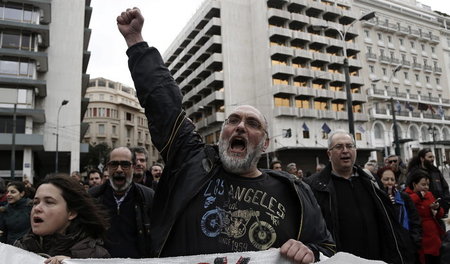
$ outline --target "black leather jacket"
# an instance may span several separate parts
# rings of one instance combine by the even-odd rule
[[[217,151],[214,147],[204,144],[201,138],[195,131],[195,126],[185,115],[181,107],[182,96],[179,89],[168,70],[165,66],[159,53],[155,48],[150,48],[144,41],[129,48],[127,52],[129,59],[129,66],[135,85],[140,103],[145,109],[153,142],[161,154],[166,164],[155,195],[155,202],[153,208],[151,231],[152,237],[152,256],[157,257],[161,254],[175,221],[191,200],[214,175],[221,166]],[[269,175],[282,179],[289,188],[296,188],[299,200],[302,205],[302,225],[299,229],[298,239],[310,247],[317,257],[319,251],[328,256],[334,254],[334,245],[313,195],[311,191],[305,184],[294,181],[291,177],[284,174],[267,171]]]
[[[360,167],[356,167],[356,171],[371,192],[369,192],[376,204],[377,213],[380,217],[379,225],[381,246],[383,256],[382,260],[388,263],[398,263],[405,264],[414,263],[414,259],[415,247],[408,232],[399,223],[395,215],[393,206],[385,192],[379,189],[374,183],[374,179],[365,173]],[[329,163],[324,170],[305,179],[312,189],[319,204],[328,227],[334,238],[338,249],[340,242],[339,226],[337,221],[338,217],[336,194],[331,176],[332,167]]]

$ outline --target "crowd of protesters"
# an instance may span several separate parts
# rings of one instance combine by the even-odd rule
[[[402,165],[401,157],[394,155],[386,157],[381,164],[375,160],[370,160],[362,167],[355,164],[357,152],[354,136],[343,130],[337,130],[329,135],[327,150],[329,164],[317,164],[316,172],[306,177],[296,163],[289,163],[284,170],[280,160],[273,161],[270,169],[257,169],[256,164],[269,143],[268,122],[258,109],[247,105],[236,107],[224,122],[218,144],[214,146],[204,144],[181,108],[181,93],[156,49],[147,45],[141,34],[144,19],[138,8],[125,10],[117,19],[118,27],[128,46],[129,66],[136,88],[138,98],[148,119],[153,142],[160,152],[166,166],[158,163],[148,167],[148,153],[143,147],[117,147],[110,152],[105,170],[91,170],[87,172],[87,180],[83,181],[80,173],[49,175],[35,189],[29,181],[0,182],[0,241],[47,257],[46,263],[56,264],[67,258],[133,258],[164,257],[241,251],[255,251],[278,247],[282,256],[296,263],[312,263],[320,260],[321,255],[330,257],[337,252],[347,252],[363,258],[401,264],[427,264],[450,263],[450,233],[445,230],[450,202],[449,187],[441,172],[434,164],[434,155],[430,149],[421,149],[407,166]]]

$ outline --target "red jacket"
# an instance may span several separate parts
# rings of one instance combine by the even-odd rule
[[[444,232],[437,221],[442,218],[444,214],[444,210],[440,207],[434,217],[430,206],[435,200],[435,199],[432,193],[428,191],[422,198],[417,193],[408,188],[404,191],[409,194],[414,203],[421,218],[422,230],[423,230],[422,237],[422,247],[419,252],[421,259],[423,259],[423,255],[426,254],[435,256],[439,256],[440,252],[441,242],[441,237],[443,236]]]

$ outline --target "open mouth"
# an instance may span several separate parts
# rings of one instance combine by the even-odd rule
[[[230,140],[230,149],[232,152],[236,152],[240,153],[245,151],[247,143],[245,139],[240,137],[235,137]]]
[[[351,157],[341,157],[341,160],[346,161],[351,161]]]
[[[42,223],[43,221],[43,219],[39,217],[33,217],[33,223]]]

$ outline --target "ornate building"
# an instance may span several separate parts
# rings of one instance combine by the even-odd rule
[[[94,146],[104,141],[111,148],[123,146],[130,147],[141,146],[147,149],[149,153],[149,164],[151,164],[159,159],[159,154],[152,144],[144,111],[140,106],[136,96],[136,92],[134,88],[126,86],[118,82],[114,82],[103,78],[96,78],[90,80],[86,95],[89,100],[89,104],[83,120],[90,125],[84,137],[83,142]]]

